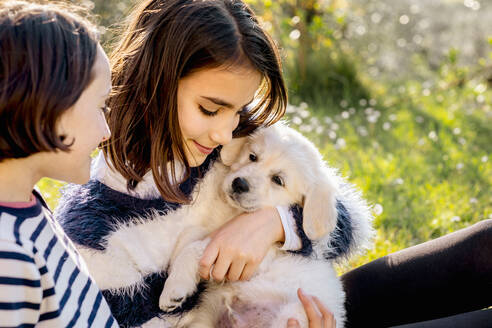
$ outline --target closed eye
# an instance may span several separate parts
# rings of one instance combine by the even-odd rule
[[[273,175],[271,179],[272,182],[282,187],[284,187],[285,186],[284,181],[281,177],[277,175]]]
[[[203,106],[199,105],[199,108],[202,113],[207,116],[213,116],[217,115],[218,111],[219,110],[215,111],[210,111],[204,108]]]

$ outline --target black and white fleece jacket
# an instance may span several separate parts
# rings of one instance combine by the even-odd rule
[[[147,219],[151,220],[156,214],[166,215],[180,208],[179,204],[166,201],[160,195],[153,181],[152,174],[148,172],[134,190],[128,191],[125,179],[108,165],[101,152],[94,162],[91,173],[91,179],[86,185],[69,185],[64,188],[58,207],[55,212],[55,217],[61,224],[66,233],[76,246],[103,252],[105,248],[105,238],[119,226]],[[359,247],[361,242],[357,234],[364,234],[358,224],[358,218],[370,216],[365,203],[353,187],[347,184],[341,191],[337,201],[338,218],[337,226],[327,244],[314,243],[308,239],[302,228],[302,209],[297,205],[293,205],[282,213],[286,235],[295,236],[289,245],[296,245],[297,237],[302,248],[285,250],[301,256],[311,256],[314,251],[328,259],[335,259],[343,258]],[[144,277],[142,281],[134,286],[127,286],[116,292],[112,290],[102,290],[115,318],[122,327],[137,327],[150,320],[167,314],[159,308],[159,298],[166,280],[167,272],[155,272]],[[179,186],[183,194],[190,195],[197,184],[207,172],[212,163],[217,159],[219,154],[216,149],[202,165],[191,169],[191,176]],[[184,302],[183,306],[169,314],[176,314],[189,310],[195,306],[204,287],[202,284],[195,294]],[[286,224],[286,215],[294,224]]]

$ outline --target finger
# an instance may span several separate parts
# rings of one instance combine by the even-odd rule
[[[203,254],[199,264],[199,273],[202,278],[208,280],[210,277],[210,272],[212,268],[212,265],[215,263],[218,256],[219,252],[218,248],[213,243],[209,243],[206,248]]]
[[[229,269],[227,276],[228,281],[236,281],[240,278],[243,271],[245,267],[246,262],[243,260],[237,259],[239,260],[234,260]]]
[[[310,327],[321,327],[322,322],[321,317],[321,315],[317,309],[311,297],[307,295],[304,294],[300,288],[298,290],[298,296],[300,300],[303,305],[305,311],[309,322],[310,323]]]
[[[211,271],[212,277],[215,281],[220,282],[224,280],[225,276],[228,271],[231,264],[231,260],[227,256],[219,254],[212,270]]]
[[[239,279],[239,280],[244,281],[250,280],[256,270],[256,265],[255,265],[251,263],[246,263],[246,264]]]
[[[287,328],[300,328],[299,322],[295,319],[291,318],[289,318],[287,324]]]
[[[318,297],[314,296],[313,295],[313,299],[318,308],[322,315],[324,319],[324,321],[331,323],[332,323],[336,322],[333,314],[319,299]]]

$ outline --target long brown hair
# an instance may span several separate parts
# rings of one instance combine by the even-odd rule
[[[38,152],[59,150],[68,151],[71,144],[64,143],[65,136],[56,133],[56,124],[61,115],[75,103],[85,88],[89,85],[93,78],[91,71],[96,58],[98,41],[96,29],[87,19],[87,12],[67,4],[40,4],[23,1],[0,1],[0,161],[12,158],[22,158]],[[77,10],[82,15],[74,14],[72,10]]]
[[[242,115],[234,136],[242,136],[252,132],[259,126],[273,124],[284,114],[287,101],[287,94],[282,75],[279,54],[274,42],[260,26],[252,10],[240,0],[147,0],[135,9],[125,33],[111,56],[115,94],[109,100],[110,112],[107,120],[113,136],[102,147],[114,167],[128,180],[128,189],[134,187],[148,170],[152,170],[155,183],[162,196],[169,201],[183,203],[188,201],[176,184],[176,160],[184,164],[186,169],[185,179],[191,171],[183,149],[183,143],[178,121],[177,106],[178,80],[199,69],[241,64],[248,64],[263,75],[261,98],[255,106]]]

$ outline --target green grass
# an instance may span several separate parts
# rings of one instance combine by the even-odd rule
[[[317,144],[329,164],[338,168],[348,179],[359,187],[375,209],[375,226],[377,230],[374,247],[363,256],[353,261],[341,271],[398,250],[442,235],[492,217],[492,110],[490,106],[492,95],[486,84],[473,81],[456,86],[452,83],[453,78],[438,76],[431,86],[424,87],[419,83],[410,81],[391,86],[372,85],[373,99],[350,99],[339,106],[324,107],[319,105],[312,108],[307,105],[291,107],[288,115],[292,124]],[[56,206],[60,184],[46,178],[38,184],[52,209]],[[352,108],[347,104],[359,104]]]
[[[352,261],[344,270],[395,251],[442,235],[492,217],[492,111],[489,104],[492,96],[486,85],[472,81],[460,87],[451,86],[439,78],[434,85],[424,88],[421,84],[412,81],[393,87],[379,88],[370,104],[364,99],[358,106],[350,108],[343,103],[335,108],[291,108],[289,116],[292,123],[316,142],[329,164],[340,169],[341,173],[361,189],[374,208],[377,233],[374,246],[366,255]],[[354,103],[353,99],[345,104]]]

